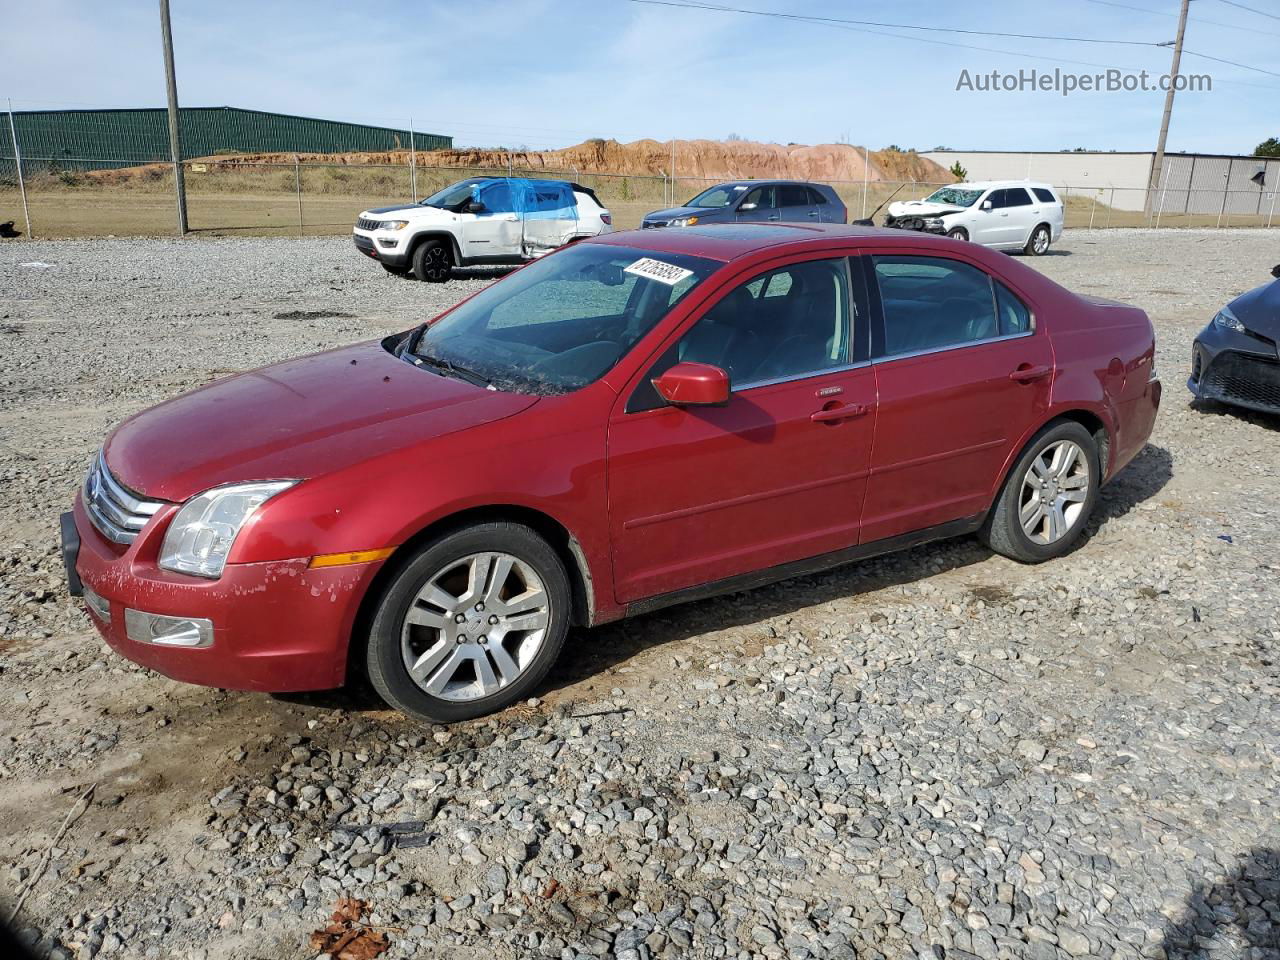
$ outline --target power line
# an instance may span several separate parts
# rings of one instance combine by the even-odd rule
[[[931,26],[784,13],[723,6],[682,0],[628,0],[633,3],[660,6],[728,12],[813,23],[916,30],[931,32],[993,37],[1148,47],[1159,47],[1158,42],[1054,35],[1029,34]]]
[[[1256,14],[1274,19],[1280,20],[1280,16],[1272,13],[1256,9],[1237,2],[1234,0],[1220,0],[1222,3]]]
[[[854,32],[875,34],[931,44],[1000,54],[1028,59],[1108,69],[1123,66],[1113,63],[1101,63],[1040,55],[903,34],[870,28],[864,24],[878,24],[874,22],[756,10],[719,5],[698,0],[626,0],[630,3],[726,13],[736,13],[767,17],[817,25],[825,25]],[[1145,41],[1110,41],[1093,38],[1076,38],[991,32],[949,28],[894,25],[902,28],[1027,39],[1074,40],[1081,42],[1114,43],[1155,48],[1162,48],[1168,44]],[[1268,70],[1184,49],[1184,53],[1273,76],[1280,75]],[[1251,83],[1239,80],[1228,80],[1223,82],[1272,90],[1277,89],[1276,85]],[[1140,68],[1124,66],[1129,72],[1139,72]]]
[[[1220,63],[1271,76],[1280,77],[1280,72],[1272,71],[1231,60],[1189,50],[1183,50],[1185,54]]]
[[[1263,35],[1280,37],[1280,32],[1266,31],[1237,24],[1232,24],[1193,16],[1189,16],[1189,21],[1200,24],[1246,32],[1256,35]],[[1085,2],[1103,6],[1126,10],[1141,12],[1151,15],[1177,18],[1177,14],[1162,10],[1155,10],[1145,7],[1116,2],[1112,0],[1085,0]]]

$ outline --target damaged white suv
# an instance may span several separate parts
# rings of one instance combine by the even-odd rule
[[[479,177],[459,181],[418,203],[372,209],[361,212],[353,230],[353,241],[358,251],[380,262],[388,272],[432,282],[448,281],[453,267],[489,264],[520,265],[572,241],[611,232],[613,219],[590,188],[562,181],[499,177]]]
[[[1056,191],[1047,184],[1024,181],[988,181],[944,186],[923,200],[894,202],[888,208],[884,226],[940,234],[1002,250],[1021,250],[1030,255],[1043,255],[1061,236],[1064,224],[1064,206]]]

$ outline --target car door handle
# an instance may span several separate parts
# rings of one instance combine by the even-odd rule
[[[1049,375],[1052,371],[1051,367],[1047,366],[1034,366],[1027,364],[1023,364],[1009,374],[1009,378],[1014,381],[1022,383],[1027,383],[1042,379]]]
[[[821,423],[827,423],[864,416],[870,412],[870,406],[865,404],[843,404],[838,406],[828,407],[811,414],[811,421]]]
[[[777,221],[781,219],[781,214],[775,214],[768,217],[768,220],[773,221]]]
[[[807,215],[812,218],[817,218],[819,215],[817,211],[812,211],[807,214]]]

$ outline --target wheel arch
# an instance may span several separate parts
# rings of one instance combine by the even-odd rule
[[[1031,239],[1039,228],[1043,227],[1049,232],[1050,243],[1053,243],[1053,226],[1048,220],[1039,220],[1032,228],[1027,235],[1024,243],[1030,243]]]
[[[445,240],[449,245],[455,265],[461,261],[461,253],[457,238],[454,234],[449,231],[433,228],[429,228],[412,235],[404,253],[410,264],[415,251],[424,241],[434,239]]]
[[[462,528],[485,522],[511,522],[529,527],[549,543],[560,558],[569,577],[572,600],[571,623],[576,626],[589,626],[594,623],[596,608],[593,578],[583,550],[577,538],[560,522],[548,514],[533,508],[512,504],[474,506],[435,519],[402,542],[381,566],[367,586],[353,621],[347,656],[348,676],[359,659],[356,655],[362,650],[378,603],[389,584],[425,542]]]
[[[994,486],[990,493],[988,511],[993,507],[1011,472],[1036,436],[1049,427],[1060,422],[1074,422],[1085,428],[1093,437],[1098,446],[1100,463],[1102,468],[1102,484],[1107,482],[1111,457],[1115,446],[1112,428],[1097,411],[1081,407],[1071,407],[1052,411],[1040,422],[1025,434],[1011,451],[998,475]]]

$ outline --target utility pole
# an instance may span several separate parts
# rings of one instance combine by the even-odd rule
[[[166,74],[170,149],[175,179],[177,210],[177,224],[179,236],[184,235],[188,232],[187,212],[184,173],[182,165],[179,126],[179,113],[169,8],[169,0],[160,0],[160,8],[164,58]]]
[[[1179,76],[1179,68],[1190,0],[1181,0],[1180,13],[1176,38],[1173,42],[1173,55],[1158,141],[1149,179],[1148,188],[1144,205],[1146,216],[1150,215],[1152,191],[1158,188],[1161,180],[1168,131],[1177,83]]]

